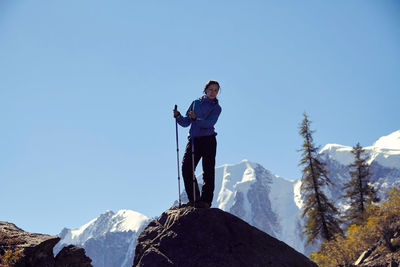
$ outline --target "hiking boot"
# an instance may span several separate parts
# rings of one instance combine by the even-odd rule
[[[210,208],[211,206],[212,205],[204,201],[198,201],[195,203],[195,207],[198,208]]]
[[[181,205],[180,207],[183,208],[190,207],[194,207],[194,203],[190,201],[188,201],[188,202]]]

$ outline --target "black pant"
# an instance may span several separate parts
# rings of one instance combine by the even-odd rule
[[[195,169],[201,158],[202,158],[203,174],[203,183],[201,197],[200,195],[198,186],[196,178],[195,181],[196,201],[200,200],[210,204],[212,203],[214,187],[215,187],[215,166],[216,148],[217,144],[215,136],[206,136],[202,137],[194,137],[194,159]],[[185,152],[182,163],[182,173],[184,181],[185,188],[189,201],[194,202],[193,193],[193,181],[192,158],[192,143],[190,138],[189,140]]]

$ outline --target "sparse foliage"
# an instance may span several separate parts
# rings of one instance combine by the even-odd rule
[[[367,219],[360,225],[353,224],[348,228],[345,236],[338,236],[330,241],[324,241],[318,252],[312,253],[310,258],[320,266],[328,267],[333,266],[349,266],[355,262],[362,252],[372,247],[377,246],[376,250],[382,255],[389,253],[393,250],[390,240],[393,236],[396,229],[396,225],[400,220],[400,188],[394,188],[389,191],[389,198],[379,206],[372,204],[368,205],[365,212]],[[381,240],[384,242],[377,242]]]
[[[323,241],[328,241],[333,239],[337,233],[342,233],[342,232],[339,226],[338,211],[324,193],[324,188],[332,183],[328,177],[325,165],[319,158],[317,152],[318,148],[314,144],[312,135],[314,131],[310,129],[310,122],[306,113],[304,113],[304,118],[299,128],[300,128],[299,134],[304,138],[304,142],[300,150],[302,153],[302,157],[299,165],[303,166],[303,175],[302,179],[301,192],[304,197],[305,202],[302,216],[306,218],[305,228],[304,232],[307,236],[307,244],[321,237]]]
[[[355,158],[354,162],[349,165],[350,171],[351,180],[343,186],[343,190],[347,193],[342,197],[348,199],[350,208],[346,212],[344,217],[348,224],[348,225],[355,224],[359,225],[366,220],[366,207],[374,201],[377,201],[376,193],[373,187],[369,183],[369,177],[371,176],[367,162],[367,158],[363,157],[363,155],[365,152],[360,143],[358,143],[351,151]]]
[[[20,258],[24,256],[23,252],[21,250],[17,250],[12,249],[8,250],[7,250],[4,255],[0,256],[0,267],[10,267],[15,265]]]
[[[23,251],[20,249],[16,248],[14,244],[13,243],[9,241],[9,237],[3,233],[0,232],[0,242],[6,246],[0,247],[0,252],[2,249],[4,253],[2,256],[0,253],[0,267],[10,267],[15,265],[24,255]],[[14,242],[19,240],[20,239],[15,239]]]

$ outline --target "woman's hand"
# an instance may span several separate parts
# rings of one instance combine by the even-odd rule
[[[196,115],[194,111],[190,111],[188,114],[189,116],[193,121],[196,120],[197,116],[196,118]]]
[[[180,112],[176,109],[175,110],[174,108],[173,113],[174,118],[177,118],[181,116]]]

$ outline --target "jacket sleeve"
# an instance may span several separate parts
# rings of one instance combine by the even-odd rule
[[[218,106],[214,108],[210,115],[206,118],[197,118],[195,122],[200,128],[209,128],[213,127],[216,123],[222,110],[220,106]]]
[[[189,107],[185,115],[186,116],[182,116],[182,115],[179,117],[177,119],[178,124],[183,127],[189,127],[187,126],[191,125],[192,121],[188,114],[192,109],[194,101],[193,103],[192,101],[192,103]]]

